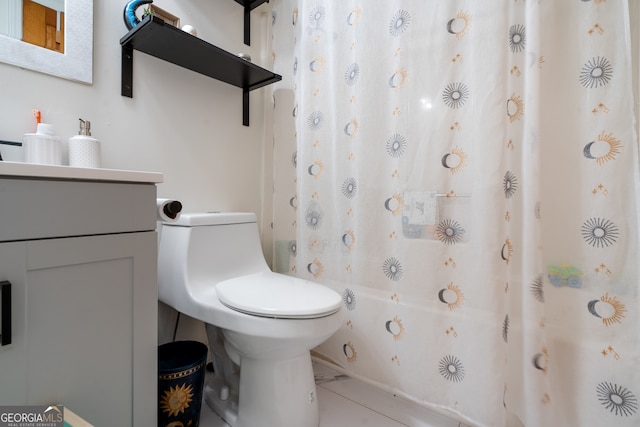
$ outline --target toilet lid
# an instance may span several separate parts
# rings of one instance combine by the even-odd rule
[[[253,315],[277,318],[317,318],[330,315],[339,310],[342,303],[341,296],[334,291],[321,285],[304,280],[281,274],[267,272],[249,275],[222,281],[216,285],[218,298],[222,304],[234,310]]]

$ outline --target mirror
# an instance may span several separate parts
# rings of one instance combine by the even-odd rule
[[[0,33],[18,40],[58,52],[64,53],[64,0],[0,0]]]
[[[64,19],[59,23],[56,15],[56,27],[49,29],[50,34],[48,43],[45,36],[45,43],[54,49],[39,46],[22,41],[22,25],[15,25],[16,19],[9,23],[9,19],[4,17],[19,15],[18,23],[22,22],[22,0],[0,0],[0,19],[7,19],[0,26],[5,27],[8,35],[0,34],[0,62],[72,80],[92,84],[93,14],[93,0],[36,0],[40,4],[44,3],[51,9],[57,10],[62,9],[64,13],[56,13]],[[59,30],[63,34],[55,34]]]

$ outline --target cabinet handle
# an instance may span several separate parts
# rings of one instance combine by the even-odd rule
[[[11,309],[12,305],[11,296],[11,283],[8,281],[2,281],[0,284],[1,309],[0,330],[0,346],[10,345],[12,340],[11,333],[11,322],[12,316]]]

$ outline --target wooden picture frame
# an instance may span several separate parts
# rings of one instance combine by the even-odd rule
[[[153,4],[149,4],[148,9],[152,15],[157,17],[161,19],[165,22],[175,27],[180,28],[180,19],[176,16]],[[145,13],[149,13],[146,10]]]

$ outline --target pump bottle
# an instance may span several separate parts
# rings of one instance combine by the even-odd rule
[[[101,158],[101,153],[100,142],[98,139],[91,137],[91,123],[82,119],[79,119],[79,133],[69,139],[69,166],[75,167],[92,168],[100,168]]]

